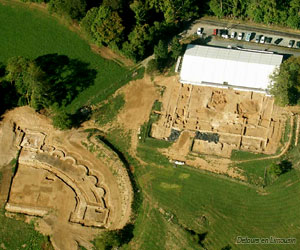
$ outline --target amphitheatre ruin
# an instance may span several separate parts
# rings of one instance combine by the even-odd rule
[[[38,230],[51,235],[51,241],[55,249],[76,249],[77,242],[91,250],[91,241],[94,235],[102,229],[119,229],[124,227],[129,220],[131,212],[131,205],[133,193],[129,177],[126,168],[117,155],[95,136],[82,130],[76,130],[65,132],[55,130],[46,118],[37,114],[28,107],[22,107],[7,113],[0,127],[0,138],[2,151],[0,165],[6,165],[17,155],[18,166],[8,193],[5,207],[6,211],[13,213],[19,213],[40,218]]]
[[[161,99],[162,105],[162,111],[155,111],[160,115],[159,120],[152,125],[151,136],[155,138],[178,142],[180,149],[174,157],[184,161],[187,156],[192,154],[213,155],[228,158],[231,156],[232,150],[240,150],[271,155],[277,152],[285,125],[288,119],[288,113],[274,104],[274,99],[263,94],[252,92],[238,91],[231,89],[224,89],[186,84],[174,84],[166,88]]]

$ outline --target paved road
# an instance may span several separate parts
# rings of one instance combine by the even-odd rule
[[[206,24],[214,26],[217,26],[226,27],[230,29],[235,29],[261,33],[277,36],[281,37],[285,37],[293,39],[299,39],[300,41],[300,34],[287,32],[277,31],[271,28],[267,28],[254,26],[242,24],[236,24],[228,22],[222,21],[218,21],[202,19],[197,22],[197,25],[202,24]]]
[[[204,27],[204,38],[206,38],[208,46],[209,45],[224,47],[229,47],[227,46],[237,47],[237,46],[248,49],[254,49],[272,51],[281,54],[285,55],[286,58],[292,55],[296,56],[300,56],[300,49],[287,47],[290,40],[300,40],[300,35],[287,32],[278,31],[271,29],[266,28],[254,27],[250,25],[238,24],[234,24],[229,22],[208,20],[204,19],[200,19],[193,24],[186,32],[183,36],[188,36],[196,33],[198,27]],[[227,28],[230,34],[233,30],[238,33],[241,32],[247,33],[248,32],[254,32],[258,35],[263,35],[267,37],[271,37],[273,41],[269,44],[261,44],[255,43],[254,39],[250,42],[246,42],[244,39],[240,41],[236,39],[225,39],[218,37],[212,36],[213,29],[222,29]],[[283,38],[279,45],[275,45],[274,42],[279,38]]]

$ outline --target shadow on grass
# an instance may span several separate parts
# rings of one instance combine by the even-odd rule
[[[46,80],[50,87],[49,92],[50,93],[46,93],[50,99],[51,104],[58,103],[59,106],[65,106],[71,102],[78,94],[91,85],[93,85],[97,74],[96,70],[89,68],[89,64],[81,61],[77,59],[71,59],[65,55],[51,54],[47,54],[37,58],[35,61],[40,68],[45,72],[46,76]]]

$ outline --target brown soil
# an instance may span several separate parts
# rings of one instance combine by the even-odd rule
[[[183,131],[177,141],[173,143],[171,147],[165,150],[162,150],[166,155],[172,159],[180,161],[185,161],[186,159],[186,157],[190,151],[195,133],[192,131]]]
[[[278,147],[286,119],[287,112],[275,105],[273,99],[262,94],[222,89],[185,84],[181,84],[174,78],[166,78],[169,82],[163,96],[161,100],[163,104],[161,115],[159,120],[152,127],[151,135],[156,138],[161,139],[169,138],[172,129],[176,129],[182,131],[198,131],[205,134],[217,134],[219,137],[218,141],[209,141],[201,139],[195,139],[191,151],[203,154],[210,154],[230,158],[232,149],[269,154],[274,154]]]
[[[246,180],[245,176],[243,176],[240,172],[235,169],[231,167],[231,163],[232,163],[230,159],[222,158],[218,158],[206,156],[204,159],[196,156],[195,157],[189,158],[186,162],[187,165],[193,166],[197,168],[215,173],[220,174],[225,174],[233,178],[239,179],[242,180]]]
[[[131,153],[135,154],[136,146],[137,148],[139,130],[142,125],[149,120],[149,117],[154,101],[159,98],[158,92],[154,84],[151,80],[149,76],[145,76],[144,78],[139,80],[133,81],[128,84],[119,90],[118,93],[124,93],[125,99],[125,104],[123,108],[118,115],[116,123],[122,126],[126,131],[130,131],[132,136],[131,137],[132,140],[131,143],[132,148]]]
[[[38,229],[43,233],[50,235],[55,249],[76,249],[79,243],[90,250],[92,246],[90,242],[99,230],[95,226],[99,226],[110,229],[122,228],[129,220],[131,213],[132,190],[129,178],[125,169],[115,153],[111,152],[101,144],[87,140],[87,134],[81,130],[59,131],[53,128],[49,119],[36,113],[30,107],[21,107],[5,113],[3,120],[0,124],[1,137],[0,144],[0,151],[3,155],[2,163],[9,162],[17,150],[22,150],[19,159],[19,167],[12,184],[6,209],[11,212],[19,212],[31,215],[43,216],[39,221]],[[87,147],[97,148],[98,157],[87,150]],[[1,191],[6,187],[5,182],[1,182]],[[9,179],[5,174],[4,180]],[[96,225],[93,227],[87,227],[90,225]]]
[[[8,198],[11,181],[13,175],[12,168],[9,164],[8,166],[3,167],[1,170],[2,176],[0,180],[0,207],[3,207],[5,204]]]

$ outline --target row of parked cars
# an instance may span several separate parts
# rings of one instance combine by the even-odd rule
[[[229,35],[229,33],[228,29],[214,29],[213,31],[213,35],[215,36],[219,35],[221,37],[226,39],[230,38],[232,39],[243,40],[243,39],[248,42],[249,42],[254,39],[256,43],[260,43],[265,44],[263,43],[271,44],[271,43],[273,39],[272,37],[267,37],[264,35],[256,35],[256,33],[252,32],[245,33],[243,32],[238,32],[232,31]],[[199,27],[197,30],[197,34],[202,37],[204,30],[204,28]],[[292,48],[295,44],[295,40],[290,40],[287,47]],[[283,39],[284,38],[279,38],[274,41],[274,45],[279,45]],[[296,48],[300,48],[300,41],[296,41]]]

